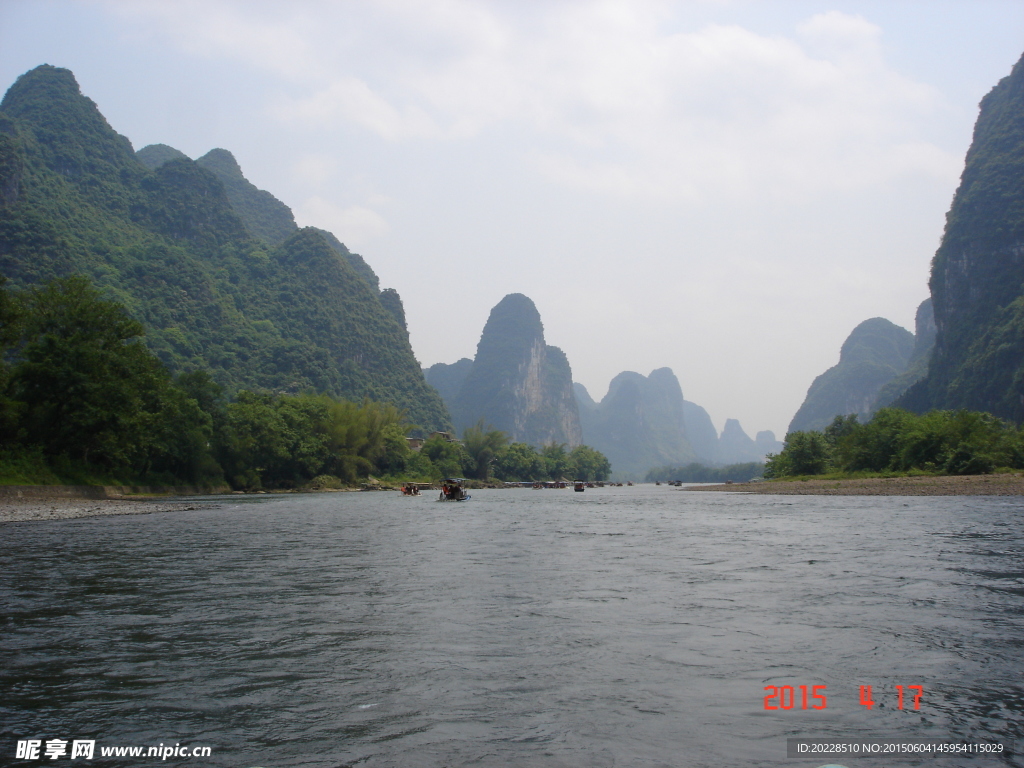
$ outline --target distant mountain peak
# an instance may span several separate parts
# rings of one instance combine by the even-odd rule
[[[9,89],[0,105],[0,109],[13,117],[23,117],[22,111],[27,105],[42,99],[52,100],[85,98],[82,94],[78,83],[72,71],[47,64],[42,64],[20,76]]]
[[[842,345],[839,363],[815,378],[808,390],[804,401],[790,423],[789,432],[824,429],[837,415],[858,414],[863,421],[869,419],[885,387],[906,371],[915,349],[915,336],[905,329],[883,318],[877,317],[862,322],[853,329]]]
[[[854,328],[841,347],[840,363],[851,363],[865,361],[888,365],[900,369],[905,367],[913,351],[914,337],[909,331],[884,318],[876,317],[862,322]]]
[[[531,299],[520,293],[507,294],[492,308],[481,335],[477,350],[477,356],[502,355],[512,352],[512,346],[517,347],[520,352],[538,340],[543,342],[544,332],[539,312]]]
[[[658,368],[647,376],[634,371],[622,371],[610,381],[607,393],[599,404],[593,401],[582,385],[576,384],[584,442],[605,454],[609,459],[616,477],[641,478],[649,469],[670,464],[684,464],[696,459],[696,452],[687,440],[684,398],[678,380],[670,368]]]
[[[107,206],[113,204],[123,216],[131,211],[123,187],[137,187],[146,171],[137,160],[130,141],[112,129],[93,101],[82,94],[74,76],[69,70],[42,64],[19,77],[0,102],[0,114],[17,121],[24,140],[23,148],[31,147],[37,158],[64,183],[72,185],[80,197],[94,205]]]
[[[136,152],[136,156],[139,161],[148,168],[154,170],[164,164],[173,160],[190,159],[186,154],[166,144],[152,144],[144,147]]]
[[[201,157],[197,162],[215,173],[222,178],[245,179],[241,168],[233,154],[228,150],[220,148],[214,148]]]
[[[568,360],[562,350],[546,344],[539,312],[532,300],[522,294],[508,294],[492,309],[481,335],[474,360],[469,364],[464,360],[452,365],[438,364],[427,370],[427,381],[444,394],[458,428],[462,430],[477,423],[481,419],[506,433],[515,440],[537,445],[555,442],[576,446],[582,441],[578,410]],[[457,384],[457,394],[452,394]]]
[[[9,89],[0,103],[0,111],[10,117],[23,121],[37,129],[44,129],[39,137],[45,144],[66,143],[70,141],[87,151],[105,153],[112,142],[118,154],[134,153],[127,138],[116,133],[100,112],[95,102],[82,94],[74,75],[70,70],[43,64],[21,75]]]
[[[293,235],[298,229],[291,209],[268,192],[260,189],[247,180],[233,154],[227,150],[218,148],[211,150],[196,160],[196,164],[213,173],[223,184],[233,207],[239,215],[248,231],[272,245],[279,245]]]

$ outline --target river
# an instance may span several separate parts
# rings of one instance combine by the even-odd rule
[[[1010,497],[792,497],[692,492],[660,485],[602,489],[478,491],[465,503],[437,503],[432,495],[407,499],[393,492],[221,497],[213,509],[0,525],[0,765],[15,763],[17,741],[94,740],[95,758],[28,760],[24,765],[359,766],[517,766],[599,768],[606,766],[777,766],[1024,765],[1017,756],[786,759],[787,739],[952,739],[1000,743],[1010,751],[1024,732],[1024,500]],[[209,746],[209,757],[100,758],[101,746]],[[860,703],[862,687],[871,685],[872,708]]]

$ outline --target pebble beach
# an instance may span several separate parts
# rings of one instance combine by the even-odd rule
[[[975,476],[930,476],[828,480],[767,481],[710,485],[685,486],[679,490],[782,495],[868,495],[891,496],[964,496],[979,495],[1002,496],[1024,496],[1024,474],[994,474]],[[108,499],[55,497],[51,498],[36,496],[30,498],[0,497],[0,523],[73,519],[93,516],[147,514],[209,508],[217,505],[206,502],[152,498],[126,498]]]
[[[207,503],[153,499],[85,499],[53,498],[0,498],[0,524],[11,522],[51,520],[59,520],[106,515],[152,514],[152,513],[191,510],[215,506]]]
[[[1024,495],[1024,475],[1014,473],[970,476],[928,476],[818,480],[782,480],[714,485],[689,486],[685,490],[714,491],[787,495],[869,495],[892,496],[959,496],[978,495],[1019,496]]]

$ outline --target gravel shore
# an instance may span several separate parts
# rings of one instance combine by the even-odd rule
[[[714,485],[690,486],[684,490],[716,491],[788,495],[874,495],[897,496],[954,496],[977,495],[1024,496],[1024,474],[995,474],[973,476],[930,476],[829,480],[770,481]]]
[[[43,520],[57,520],[106,515],[146,514],[160,512],[191,510],[216,506],[208,503],[180,501],[167,501],[156,499],[135,500],[119,499],[16,498],[0,498],[0,523]]]

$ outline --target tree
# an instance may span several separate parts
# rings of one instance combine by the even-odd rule
[[[274,397],[244,391],[238,393],[236,401],[228,406],[224,428],[219,438],[219,448],[220,460],[233,487],[248,490],[261,488],[264,484],[280,481],[282,474],[282,465],[288,461],[294,441],[289,433],[286,421],[275,406]]]
[[[17,424],[20,414],[19,403],[9,396],[11,369],[7,360],[8,352],[20,338],[22,326],[23,314],[21,306],[13,294],[6,289],[6,278],[0,275],[0,445],[11,442],[17,433]]]
[[[570,464],[575,467],[575,479],[587,481],[606,480],[611,472],[611,466],[607,458],[600,452],[585,445],[579,445],[569,453],[568,459]]]
[[[876,413],[871,421],[848,434],[837,443],[838,464],[846,471],[866,470],[879,472],[895,468],[899,465],[900,442],[901,437],[918,417],[908,411],[896,408],[883,408]]]
[[[833,421],[825,428],[824,433],[826,439],[831,446],[835,447],[838,442],[852,434],[860,427],[857,414],[849,414],[845,416],[838,415],[834,417]]]
[[[463,445],[472,462],[471,476],[477,479],[484,480],[489,479],[493,466],[499,454],[509,443],[509,438],[503,431],[484,427],[483,418],[476,425],[465,429],[463,436]]]
[[[206,370],[194,370],[177,375],[175,383],[189,398],[194,399],[202,410],[210,415],[215,424],[221,424],[225,418],[226,404],[224,396],[224,388],[214,380]]]
[[[136,475],[154,474],[161,483],[174,484],[182,480],[192,483],[223,483],[223,470],[212,456],[213,419],[190,394],[166,378],[159,392],[160,401],[151,424],[151,440],[147,453],[136,466]]]
[[[382,449],[375,463],[377,470],[383,474],[397,475],[405,471],[412,457],[412,452],[406,439],[406,429],[398,424],[389,424],[384,429],[382,435]]]
[[[394,448],[394,440],[400,432],[404,443],[404,428],[398,427],[405,422],[403,411],[391,404],[364,400],[361,405],[345,400],[336,400],[321,396],[330,403],[329,442],[331,461],[325,468],[328,474],[332,474],[350,483],[357,477],[366,476],[388,452],[389,444]]]
[[[24,343],[11,377],[14,396],[25,405],[23,427],[27,442],[38,444],[51,456],[63,455],[115,469],[148,469],[152,452],[163,436],[156,427],[168,415],[163,413],[173,387],[166,369],[140,341],[145,329],[117,303],[103,300],[85,277],[71,276],[30,290],[24,296]]]
[[[350,484],[377,469],[401,471],[408,456],[402,427],[403,413],[393,406],[369,401],[358,404],[321,395],[276,395],[243,391],[227,409],[225,428],[221,441],[221,457],[231,483],[240,488],[277,487],[296,487],[320,475],[330,475]]]
[[[571,464],[570,458],[565,449],[567,444],[553,442],[542,447],[540,454],[545,464],[547,474],[553,480],[572,479],[570,476],[575,474],[575,466]]]
[[[1019,434],[1013,426],[986,413],[959,410],[955,411],[934,411],[908,419],[898,441],[899,453],[895,463],[899,469],[919,468],[932,471],[939,470],[949,474],[982,474],[992,472],[996,466],[1015,466],[1020,464]]]
[[[812,431],[798,431],[787,434],[784,449],[778,454],[769,454],[766,458],[765,477],[769,479],[797,475],[813,475],[826,473],[830,467],[832,459],[832,448],[823,433]]]
[[[442,437],[436,436],[426,440],[421,448],[420,453],[426,456],[431,462],[436,472],[442,477],[454,477],[462,475],[472,465],[472,460],[461,444],[456,442],[450,442]]]
[[[533,446],[520,442],[516,442],[509,445],[499,453],[495,466],[495,473],[500,479],[508,481],[521,481],[540,480],[547,477],[546,468],[542,459]]]

